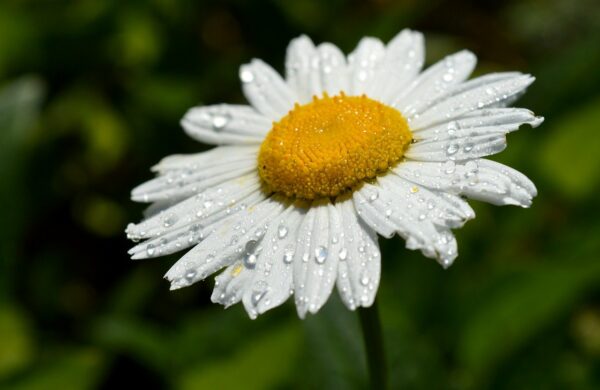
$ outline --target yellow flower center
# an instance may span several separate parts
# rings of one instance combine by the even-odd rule
[[[398,110],[364,96],[347,96],[342,93],[333,97],[326,94],[321,98],[314,97],[312,102],[304,105],[296,105],[285,117],[275,123],[261,146],[258,161],[259,174],[270,190],[287,196],[308,199],[336,196],[385,171],[401,158],[412,137],[408,123]]]

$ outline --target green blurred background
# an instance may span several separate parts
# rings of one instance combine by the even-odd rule
[[[356,314],[346,310],[335,295],[318,315],[299,321],[290,302],[252,322],[239,305],[227,310],[209,303],[212,280],[172,293],[162,276],[179,255],[143,262],[129,261],[124,229],[128,222],[140,220],[144,206],[129,201],[129,189],[151,177],[149,167],[167,154],[196,152],[208,148],[187,138],[177,123],[187,108],[198,104],[243,101],[237,77],[238,65],[258,56],[282,70],[287,41],[304,32],[318,42],[331,40],[348,53],[364,34],[388,40],[404,26],[426,33],[428,64],[464,47],[476,52],[480,60],[477,73],[515,69],[534,74],[538,80],[518,104],[547,117],[540,129],[525,129],[509,136],[509,148],[496,158],[528,174],[540,191],[531,210],[472,203],[479,217],[457,232],[460,256],[447,272],[431,260],[405,249],[401,239],[381,240],[384,264],[379,299],[393,389],[600,389],[600,229],[598,197],[600,168],[600,4],[597,0],[451,1],[245,1],[32,1],[2,0],[0,7],[0,323],[0,388],[32,389],[159,388],[197,389],[262,388],[363,388],[367,386],[365,357]]]

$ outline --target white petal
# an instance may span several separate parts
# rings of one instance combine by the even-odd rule
[[[465,50],[446,57],[429,68],[417,77],[414,81],[395,96],[392,105],[397,108],[405,115],[414,115],[415,108],[421,103],[430,101],[444,93],[450,88],[466,80],[474,69],[476,64],[476,56],[470,52]]]
[[[171,155],[164,158],[157,164],[152,167],[152,171],[157,173],[164,174],[171,172],[183,172],[209,168],[219,164],[245,160],[256,158],[258,147],[254,145],[252,146],[222,146],[211,149],[205,152],[185,155]]]
[[[179,251],[195,244],[209,235],[217,224],[222,220],[258,203],[266,196],[262,193],[260,180],[255,173],[240,180],[230,181],[218,187],[213,187],[193,197],[187,199],[155,215],[136,225],[128,226],[127,233],[131,239],[150,239],[132,248],[129,252],[133,259],[138,259],[161,256]]]
[[[216,148],[208,152],[195,156],[173,156],[159,164],[154,168],[163,174],[135,188],[132,192],[132,199],[141,202],[151,202],[176,198],[183,199],[225,182],[238,179],[256,170],[256,156],[258,148],[252,146],[252,152],[240,155]],[[192,162],[191,166],[186,164]]]
[[[476,160],[471,169],[471,176],[466,183],[461,186],[461,193],[471,198],[480,200],[497,205],[517,205],[523,207],[530,207],[533,197],[537,196],[537,190],[534,184],[523,174],[505,165],[492,161],[484,159]]]
[[[379,67],[385,55],[385,48],[382,42],[375,38],[362,38],[355,50],[348,56],[349,81],[350,95],[360,95],[366,92],[368,87],[373,81],[379,69]]]
[[[204,143],[219,145],[226,144],[260,144],[272,126],[272,121],[256,111],[252,107],[239,105],[228,105],[223,104],[216,105],[190,108],[181,121],[181,125],[189,136]]]
[[[358,219],[351,199],[344,201],[339,201],[336,206],[342,222],[343,234],[340,238],[341,247],[338,253],[338,275],[336,283],[341,299],[349,309],[353,310],[360,306],[365,307],[371,306],[375,298],[380,279],[381,267],[381,257],[376,234]]]
[[[440,97],[427,102],[423,109],[415,108],[415,115],[408,117],[411,128],[417,130],[448,121],[461,116],[469,112],[496,105],[520,93],[534,81],[533,76],[510,73],[501,73],[483,76],[466,82],[456,86]]]
[[[397,233],[405,239],[407,248],[412,249],[420,249],[425,256],[435,258],[444,266],[451,264],[457,254],[455,240],[447,226],[458,226],[470,217],[468,209],[454,198],[449,198],[447,194],[440,194],[436,195],[412,183],[388,175],[378,179],[381,186],[367,184],[353,194],[354,204],[362,219],[374,230],[380,229],[380,225],[375,223],[368,215],[378,214],[378,221],[383,220],[392,225]],[[377,198],[366,198],[375,191],[379,191]]]
[[[421,33],[405,29],[395,36],[388,44],[385,50],[385,55],[373,80],[367,88],[367,95],[388,104],[392,103],[395,99],[418,74],[422,67],[424,62],[425,52],[424,39]]]
[[[463,133],[458,136],[435,139],[436,138],[423,140],[410,145],[405,154],[406,159],[422,161],[441,161],[454,160],[459,161],[491,155],[501,152],[506,148],[506,136],[502,133],[491,133],[472,136],[471,133]]]
[[[215,303],[219,303],[225,306],[226,308],[241,301],[244,293],[248,290],[252,276],[252,272],[245,267],[240,259],[233,264],[229,266],[220,274],[215,279],[215,287],[211,296],[211,301]]]
[[[247,307],[251,309],[249,313],[261,314],[285,302],[293,292],[293,262],[299,227],[306,210],[291,205],[286,214],[273,221],[265,237],[265,243],[263,251],[259,256],[259,268],[255,276],[254,284],[257,289],[246,299]]]
[[[287,114],[293,107],[294,103],[297,101],[297,97],[277,72],[267,64],[260,60],[254,59],[250,64],[242,65],[240,69],[240,76],[244,93],[249,102],[261,113],[273,121],[277,121]]]
[[[307,218],[300,236],[303,247],[299,247],[294,260],[294,289],[299,316],[303,318],[307,312],[316,313],[328,299],[332,291],[337,273],[337,254],[340,245],[339,239],[334,241],[334,237],[338,236],[341,223],[339,216],[335,211],[335,207],[327,200],[312,203],[311,209],[314,213],[314,217]],[[305,231],[309,233],[305,240],[301,239]],[[312,219],[312,227],[309,225]]]
[[[325,93],[332,95],[336,95],[343,91],[347,91],[349,86],[348,83],[348,72],[346,62],[346,58],[338,47],[330,43],[324,43],[318,46],[313,65],[316,69],[313,73],[317,80],[316,84],[320,87],[313,94],[319,96]]]
[[[483,159],[479,159],[458,163],[451,161],[443,163],[417,162],[403,162],[394,169],[394,173],[417,184],[430,188],[455,194],[461,194],[476,199],[499,205],[518,205],[526,208],[531,204],[531,200],[537,193],[535,186],[529,179],[514,169],[492,161]]]
[[[307,36],[303,35],[292,40],[287,49],[285,65],[287,82],[290,87],[296,94],[300,103],[306,103],[310,101],[315,93],[317,86],[312,84],[317,81],[313,75],[314,69],[312,66],[312,60],[316,55],[316,50],[312,41]]]
[[[505,134],[519,129],[520,125],[527,124],[533,127],[536,127],[543,122],[543,118],[534,116],[534,113],[526,109],[518,108],[493,108],[491,109],[478,110],[451,121],[421,130],[415,131],[413,134],[416,140],[462,138],[470,136],[479,136],[489,134]]]
[[[247,208],[239,214],[223,220],[211,234],[183,256],[164,276],[171,282],[171,289],[185,287],[202,279],[224,267],[232,264],[239,259],[243,259],[245,266],[252,267],[255,259],[254,250],[260,242],[269,223],[280,214],[284,206],[283,201],[269,198],[254,207]]]

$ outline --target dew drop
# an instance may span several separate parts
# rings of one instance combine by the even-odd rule
[[[348,251],[347,248],[343,247],[344,248],[341,248],[338,255],[340,260],[342,261],[346,260],[348,255]]]
[[[283,260],[285,264],[289,264],[292,263],[294,255],[294,250],[292,246],[287,246],[284,251]]]
[[[446,151],[447,155],[453,155],[459,150],[459,146],[457,144],[453,143],[447,145]]]
[[[367,273],[365,272],[363,272],[360,278],[360,281],[361,285],[366,286],[369,284],[370,280],[370,279]]]
[[[192,282],[196,276],[197,272],[196,271],[192,269],[193,270],[188,270],[185,275],[185,279],[189,282]]]
[[[369,201],[372,202],[373,202],[378,199],[379,195],[378,191],[375,190],[369,197]]]
[[[164,220],[163,223],[164,227],[169,227],[176,223],[178,218],[176,217],[178,216],[172,213],[173,214],[169,214]]]
[[[248,69],[244,67],[243,67],[240,72],[240,78],[243,83],[249,83],[254,81],[254,76],[253,72]]]
[[[285,238],[287,235],[288,233],[288,229],[285,225],[281,224],[283,225],[279,225],[278,230],[278,237],[281,239]]]
[[[148,244],[146,247],[146,252],[148,256],[152,256],[155,252],[155,248],[154,244]]]
[[[226,126],[229,122],[231,120],[231,116],[228,114],[215,114],[212,119],[212,126],[215,131],[217,131],[221,130],[226,127]]]
[[[328,254],[327,248],[323,246],[319,246],[319,247],[315,249],[315,259],[318,264],[322,264],[326,261]]]

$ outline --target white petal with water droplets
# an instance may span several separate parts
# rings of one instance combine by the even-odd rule
[[[244,93],[246,97],[253,107],[272,121],[278,121],[290,111],[297,100],[297,96],[275,70],[267,64],[260,60],[254,59],[248,64],[242,65],[240,69],[240,76]]]
[[[249,287],[252,276],[252,271],[245,268],[240,260],[229,266],[215,278],[215,287],[211,296],[211,301],[215,303],[219,303],[225,306],[226,308],[241,301],[244,293]]]
[[[476,171],[468,179],[466,185],[461,186],[461,193],[473,199],[481,200],[496,205],[517,205],[523,207],[530,207],[533,197],[537,196],[537,190],[534,184],[523,174],[505,165],[485,159],[481,159],[474,162],[478,168],[472,168]]]
[[[495,106],[521,92],[535,80],[532,76],[512,73],[500,73],[480,77],[458,85],[439,97],[425,104],[423,108],[415,108],[415,114],[407,116],[411,129],[417,130],[448,121],[476,110]]]
[[[232,264],[241,258],[247,267],[252,268],[256,263],[256,253],[254,252],[259,245],[265,228],[269,226],[270,221],[276,219],[284,207],[282,201],[269,198],[254,207],[247,208],[240,214],[223,220],[214,232],[188,252],[169,270],[165,276],[171,283],[171,288],[175,289],[187,286],[196,281],[201,280],[222,268]],[[192,270],[196,272],[196,278],[192,281],[185,277],[186,273]]]
[[[479,110],[465,115],[454,120],[413,132],[413,135],[416,140],[442,140],[478,136],[500,134],[505,134],[519,129],[520,125],[527,124],[535,128],[543,122],[543,118],[537,117],[530,111],[526,109],[514,108],[493,108],[489,109]]]
[[[305,252],[299,252],[295,259],[294,270],[294,283],[298,313],[303,318],[307,312],[316,313],[328,299],[333,289],[337,273],[338,254],[340,247],[341,220],[335,208],[328,199],[325,201],[313,202],[311,208],[315,208],[315,217],[313,227],[309,237],[310,243],[305,246]]]
[[[188,167],[184,167],[183,161],[194,161],[196,156],[180,158],[173,158],[169,161],[159,163],[155,169],[159,171],[161,175],[138,186],[132,192],[132,199],[141,202],[150,202],[173,199],[183,199],[230,180],[237,180],[256,170],[256,158],[257,148],[253,147],[251,153],[239,155],[220,150],[221,156],[212,152],[203,153],[209,156],[198,156],[198,160],[203,162],[193,164]],[[214,157],[212,161],[207,158]]]
[[[357,217],[352,199],[335,203],[342,222],[343,236],[339,238],[341,246],[338,255],[338,275],[336,283],[338,291],[342,300],[349,309],[353,310],[359,307],[367,307],[371,306],[375,298],[380,279],[381,269],[381,257],[376,233],[361,222]]]
[[[474,54],[464,49],[463,51],[453,54],[436,63],[418,76],[411,84],[407,86],[395,96],[391,104],[405,115],[413,115],[417,107],[424,102],[430,101],[444,93],[453,86],[461,83],[467,79],[473,70],[476,64],[476,58]]]
[[[265,199],[265,195],[261,192],[259,178],[253,174],[243,180],[226,182],[221,186],[213,188],[179,203],[160,213],[153,216],[138,224],[128,226],[127,233],[132,239],[149,239],[133,248],[129,252],[133,259],[140,259],[164,255],[180,251],[197,243],[209,235],[221,221],[259,203]],[[147,247],[157,249],[148,254]]]
[[[414,80],[423,66],[425,53],[424,39],[422,34],[418,32],[405,29],[395,36],[387,45],[385,49],[385,54],[379,66],[377,73],[367,87],[366,92],[367,96],[374,98],[388,104],[392,103],[399,94],[405,89],[408,84]]]
[[[378,179],[380,187],[368,184],[354,193],[354,204],[362,220],[379,233],[381,229],[381,221],[394,228],[397,233],[405,239],[407,248],[412,249],[419,249],[425,256],[435,258],[444,266],[449,265],[457,255],[454,238],[447,228],[461,226],[467,219],[472,218],[474,214],[468,205],[457,197],[453,197],[449,194],[435,194],[419,186],[392,175]],[[379,188],[380,196],[372,202],[365,196],[375,188]],[[372,218],[377,215],[377,219]]]
[[[526,176],[511,168],[496,162],[484,159],[478,159],[457,163],[450,161],[443,163],[419,162],[406,162],[394,168],[394,173],[408,180],[433,189],[455,194],[459,194],[498,205],[518,205],[527,208],[531,203],[532,198],[536,196],[537,191],[534,185]]]
[[[374,79],[378,73],[380,64],[385,55],[385,48],[382,42],[375,38],[368,37],[361,39],[357,47],[348,57],[349,83],[349,95],[360,95],[366,92],[370,84]]]
[[[435,138],[418,141],[410,145],[405,154],[406,159],[422,161],[448,161],[446,160],[459,161],[497,154],[506,148],[506,138],[504,133],[492,133],[480,135],[472,135],[468,133],[436,140]]]
[[[295,206],[290,206],[287,213],[272,223],[266,235],[264,248],[259,258],[259,268],[255,277],[254,282],[267,287],[265,294],[256,302],[256,293],[248,298],[249,307],[259,315],[285,302],[293,292],[293,260],[296,249],[297,232],[305,211]],[[282,223],[288,230],[284,236],[279,233]]]
[[[201,142],[218,145],[229,144],[260,144],[272,126],[272,121],[249,106],[220,104],[210,106],[196,107],[189,109],[182,119],[181,124],[184,129],[189,136]]]
[[[311,39],[304,35],[292,40],[288,46],[287,50],[285,63],[286,77],[287,82],[291,89],[295,91],[298,98],[299,103],[306,103],[310,101],[318,86],[312,84],[317,80],[313,77],[314,69],[312,65],[312,60],[316,55],[316,49]]]
[[[317,47],[316,55],[313,59],[313,70],[312,75],[315,80],[314,84],[318,85],[318,89],[314,91],[313,95],[321,96],[324,92],[332,96],[348,90],[348,73],[346,62],[346,58],[337,46],[330,43],[323,43]]]

